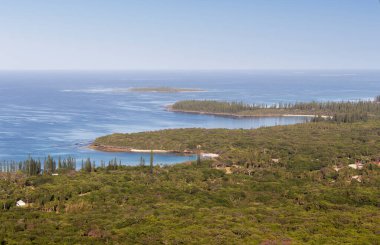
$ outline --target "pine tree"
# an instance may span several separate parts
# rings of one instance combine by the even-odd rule
[[[87,172],[91,172],[92,168],[92,164],[90,158],[87,158],[86,162],[85,160],[85,171]]]
[[[140,160],[140,166],[145,166],[145,160],[141,155]]]
[[[201,163],[201,145],[197,145],[197,165],[200,165]]]
[[[150,155],[150,173],[153,174],[153,165],[154,157],[153,150],[151,150]]]

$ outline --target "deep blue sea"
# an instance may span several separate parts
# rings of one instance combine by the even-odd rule
[[[174,113],[165,111],[165,106],[178,100],[189,99],[212,99],[234,101],[241,101],[249,103],[271,103],[304,101],[349,100],[369,99],[380,94],[380,71],[261,71],[202,71],[182,71],[88,72],[51,71],[39,72],[11,72],[1,71],[0,76],[0,160],[24,160],[29,156],[42,158],[49,154],[55,156],[72,156],[79,160],[89,157],[98,162],[102,160],[107,161],[115,157],[127,164],[133,165],[139,163],[140,155],[149,160],[149,155],[137,153],[107,153],[90,150],[84,147],[97,137],[116,132],[127,133],[172,128],[202,127],[207,128],[248,128],[299,123],[303,122],[305,118],[264,118],[238,119],[201,115]],[[163,87],[194,88],[206,90],[204,92],[166,93],[149,93],[129,92],[128,88],[139,87]],[[156,154],[155,163],[167,164],[189,160],[195,157],[162,154]]]

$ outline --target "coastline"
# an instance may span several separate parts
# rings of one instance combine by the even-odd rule
[[[98,151],[109,152],[121,152],[132,153],[130,152],[137,153],[148,153],[152,152],[157,154],[176,154],[191,155],[198,154],[194,151],[184,150],[185,151],[166,150],[162,150],[152,149],[154,150],[137,149],[129,147],[125,147],[113,146],[97,144],[91,144],[87,146],[87,148]],[[200,155],[204,158],[214,159],[220,156],[219,154],[202,152]]]
[[[303,117],[312,118],[317,117],[317,115],[307,114],[299,114],[279,113],[278,114],[274,113],[263,114],[251,115],[238,114],[230,113],[221,113],[213,112],[199,111],[183,110],[173,109],[171,104],[166,106],[166,111],[172,112],[183,113],[193,114],[208,115],[236,118],[247,118],[268,117]],[[323,115],[320,117],[325,118],[329,118],[332,116]]]
[[[129,147],[115,146],[106,145],[98,144],[91,144],[86,147],[93,150],[94,150],[106,152],[126,152],[145,153],[150,153],[151,151],[152,150],[137,149]],[[181,154],[179,153],[188,154],[193,154],[193,152],[189,152],[183,151],[185,152],[166,150],[162,150],[152,149],[153,153],[164,153],[162,154],[169,153],[174,153]]]

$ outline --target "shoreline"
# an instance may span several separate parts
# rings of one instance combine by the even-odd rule
[[[135,153],[149,153],[153,150],[153,153],[164,154],[196,154],[196,152],[187,150],[182,151],[174,150],[161,150],[155,149],[151,150],[141,149],[136,149],[131,147],[115,146],[99,144],[91,144],[86,147],[89,149],[105,152],[116,152]]]
[[[166,111],[180,113],[196,114],[203,115],[209,115],[225,117],[238,118],[248,118],[269,117],[300,117],[311,118],[318,117],[318,115],[308,114],[291,114],[287,113],[273,114],[265,114],[249,115],[245,115],[229,113],[208,112],[204,111],[198,111],[184,110],[174,109],[173,110],[172,105],[165,106],[166,110]],[[325,118],[331,118],[331,116],[323,115],[320,117]]]
[[[111,146],[107,145],[91,144],[86,147],[89,149],[105,152],[116,152],[123,153],[121,152],[130,153],[149,153],[152,151],[157,154],[178,154],[189,155],[193,155],[197,154],[196,152],[187,150],[182,151],[168,150],[159,150],[155,149],[151,150],[137,149],[129,147]],[[200,153],[201,157],[205,158],[214,159],[220,156],[219,154],[201,152],[203,153]]]
[[[87,148],[94,150],[106,152],[125,152],[144,153],[150,153],[151,151],[152,150],[137,149],[129,147],[118,146],[114,146],[97,144],[91,144],[86,147]],[[162,154],[169,153],[175,153],[179,154],[182,153],[193,154],[193,152],[187,152],[185,151],[183,152],[171,150],[162,150],[152,149],[153,153],[164,153]]]

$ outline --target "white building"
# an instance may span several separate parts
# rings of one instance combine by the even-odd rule
[[[358,162],[354,164],[351,164],[347,165],[351,168],[361,170],[359,169],[363,169],[364,165],[364,164]]]
[[[23,207],[27,204],[22,200],[20,200],[16,202],[16,206],[19,207]]]
[[[219,156],[218,154],[208,153],[202,153],[201,156],[202,159],[213,159],[219,157]]]

